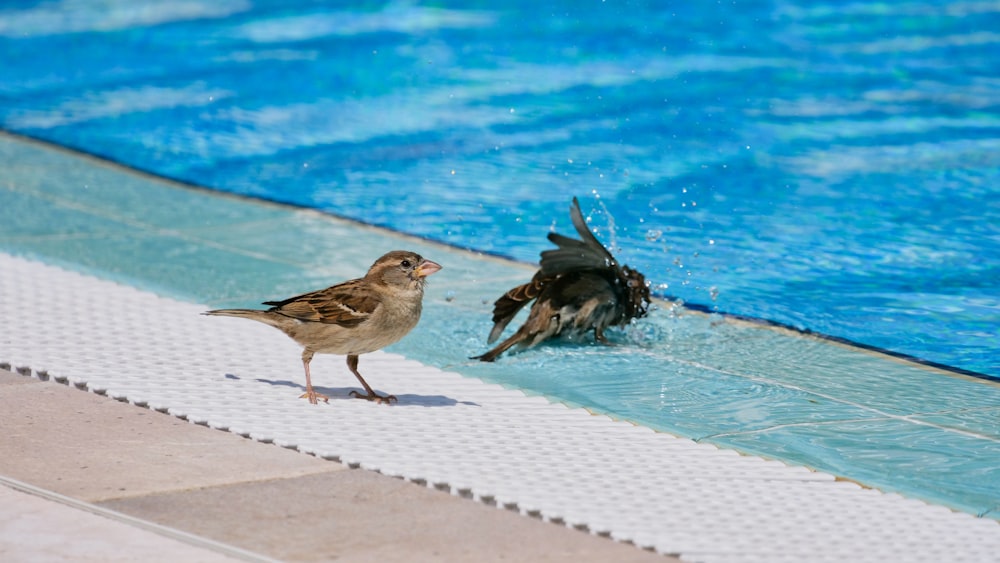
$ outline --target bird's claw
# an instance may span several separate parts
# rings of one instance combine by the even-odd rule
[[[307,398],[311,404],[318,404],[318,400],[322,400],[323,402],[328,403],[329,401],[329,397],[325,395],[318,393],[314,391],[308,391],[302,395],[298,398]]]
[[[394,402],[398,402],[398,399],[393,395],[379,395],[373,392],[368,394],[363,394],[355,390],[353,390],[349,393],[352,398],[362,399],[378,403],[379,404],[390,404]]]

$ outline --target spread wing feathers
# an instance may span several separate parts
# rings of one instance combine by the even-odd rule
[[[541,273],[551,276],[579,270],[608,269],[617,269],[618,264],[612,255],[597,239],[589,229],[580,210],[578,200],[574,197],[570,210],[571,217],[574,227],[582,240],[573,239],[556,233],[549,233],[548,237],[550,241],[556,244],[558,248],[541,252]]]
[[[491,331],[487,342],[492,343],[498,338],[505,328],[522,308],[537,297],[542,291],[545,285],[554,278],[543,276],[540,270],[535,274],[530,282],[513,288],[500,297],[494,304],[493,317],[494,326]]]
[[[357,291],[357,286],[365,281],[358,279],[321,290],[308,293],[277,302],[267,302],[263,304],[273,306],[269,311],[302,321],[334,324],[346,327],[353,327],[359,325],[373,314],[380,304],[378,297],[370,292]]]
[[[546,339],[559,330],[560,326],[560,321],[558,313],[549,301],[539,301],[532,309],[528,320],[513,334],[494,348],[483,354],[472,358],[487,362],[492,362],[503,353],[513,347],[531,346]],[[501,332],[494,329],[497,336]],[[490,336],[495,338],[492,332]]]

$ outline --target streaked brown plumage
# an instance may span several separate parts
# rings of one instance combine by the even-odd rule
[[[403,338],[419,321],[426,277],[441,269],[440,265],[409,251],[392,251],[379,258],[364,277],[280,301],[263,302],[272,307],[266,310],[228,309],[208,311],[203,314],[248,318],[267,324],[280,330],[304,347],[302,355],[307,390],[302,396],[315,405],[319,400],[328,401],[328,397],[315,392],[311,383],[309,364],[315,353],[346,355],[348,367],[364,387],[366,395],[351,391],[352,396],[386,404],[397,399],[392,395],[382,396],[375,393],[358,371],[358,356],[383,348]]]
[[[541,252],[540,268],[530,282],[513,288],[495,302],[493,314],[494,325],[487,342],[492,344],[521,309],[533,301],[527,321],[511,336],[489,351],[474,358],[492,362],[500,355],[513,347],[530,347],[554,336],[583,334],[592,330],[597,341],[606,342],[604,331],[609,327],[626,325],[631,319],[645,316],[650,300],[650,293],[643,275],[627,266],[621,267],[616,260],[589,230],[580,210],[578,200],[574,198],[570,210],[572,222],[582,240],[577,240],[555,233],[549,233],[548,237],[558,248]]]

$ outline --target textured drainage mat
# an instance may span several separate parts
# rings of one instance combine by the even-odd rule
[[[0,253],[0,306],[5,324],[0,343],[0,363],[24,374],[46,377],[213,427],[344,463],[427,484],[438,489],[685,558],[702,561],[900,560],[915,561],[987,561],[1000,554],[1000,523],[837,480],[833,476],[719,448],[596,415],[424,365],[393,354],[377,353],[362,357],[362,370],[377,389],[397,395],[399,403],[389,407],[345,398],[315,407],[297,398],[302,390],[297,346],[275,330],[253,323],[199,316],[204,308]],[[340,357],[321,356],[313,364],[320,392],[344,398],[351,387],[328,387],[353,382]]]

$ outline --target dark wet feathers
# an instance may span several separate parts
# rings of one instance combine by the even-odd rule
[[[530,282],[512,288],[495,302],[492,319],[494,324],[487,341],[492,345],[520,310],[532,302],[528,319],[516,333],[478,359],[491,361],[513,346],[531,346],[565,331],[580,332],[593,331],[596,339],[603,342],[603,330],[610,326],[618,326],[645,315],[649,304],[649,291],[643,275],[627,267],[620,267],[615,259],[590,231],[574,197],[570,217],[581,240],[574,239],[552,232],[547,237],[558,247],[541,253],[540,267]]]
[[[573,239],[557,233],[549,233],[548,239],[559,247],[541,252],[540,272],[548,276],[577,271],[596,269],[596,270],[617,268],[617,262],[611,254],[596,238],[590,230],[585,221],[580,210],[578,201],[574,197],[570,212],[572,222],[581,240]]]

